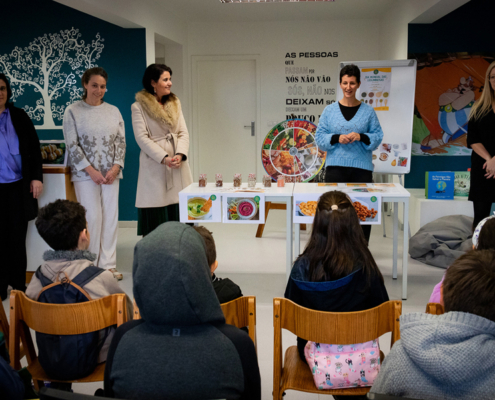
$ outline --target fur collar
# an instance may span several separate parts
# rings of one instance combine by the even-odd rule
[[[143,89],[140,92],[136,93],[135,99],[145,110],[150,117],[158,122],[162,122],[172,128],[176,128],[179,117],[180,101],[175,95],[171,93],[169,100],[163,107],[156,99],[154,96]]]
[[[64,260],[70,261],[84,259],[91,261],[93,261],[96,259],[96,255],[92,253],[87,250],[58,250],[60,251],[52,250],[46,250],[43,255],[43,261]]]

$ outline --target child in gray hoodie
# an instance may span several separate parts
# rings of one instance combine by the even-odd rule
[[[495,319],[495,250],[481,250],[470,252],[462,256],[447,270],[443,284],[443,301],[446,313],[440,316],[420,313],[407,314],[401,317],[401,339],[397,341],[385,359],[378,376],[370,392],[423,399],[495,399]]]

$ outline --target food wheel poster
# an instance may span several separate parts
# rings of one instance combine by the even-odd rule
[[[318,148],[315,141],[316,125],[308,121],[301,119],[292,119],[280,123],[270,130],[263,143],[262,148],[262,160],[265,171],[276,181],[280,175],[289,177],[288,181],[299,182],[307,182],[314,178],[325,164],[326,156],[326,152]]]

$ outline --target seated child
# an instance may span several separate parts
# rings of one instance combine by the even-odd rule
[[[366,310],[377,306],[389,300],[382,275],[370,252],[354,206],[346,194],[339,191],[331,191],[322,195],[317,204],[311,236],[304,251],[295,262],[285,292],[285,297],[304,307],[319,311],[336,312],[349,312]],[[301,359],[306,361],[313,351],[315,345],[318,353],[325,351],[329,354],[328,359],[332,366],[324,369],[325,362],[314,370],[315,384],[324,389],[335,389],[340,387],[363,386],[371,386],[369,375],[374,376],[379,366],[379,352],[377,341],[347,346],[339,346],[310,342],[298,337],[297,344]],[[344,364],[344,356],[335,355],[337,359],[331,360],[333,349],[337,352],[348,351],[354,355],[362,353],[364,363],[359,362]]]
[[[206,246],[207,261],[211,271],[212,277],[212,283],[216,294],[221,304],[231,301],[243,296],[240,287],[227,278],[222,279],[216,276],[214,273],[218,266],[218,261],[216,258],[216,249],[214,240],[211,232],[203,226],[197,226],[193,228],[200,234],[204,241]]]
[[[443,302],[446,313],[442,315],[433,315],[421,313],[411,313],[400,317],[401,339],[397,341],[385,359],[380,372],[370,392],[375,393],[424,399],[495,399],[495,358],[490,356],[495,353],[495,291],[495,250],[479,250],[471,251],[457,259],[446,272],[443,284]]]
[[[65,280],[73,280],[88,267],[92,266],[96,256],[88,251],[90,238],[86,220],[84,207],[78,203],[67,200],[57,200],[40,209],[36,222],[36,226],[40,235],[53,250],[47,250],[43,255],[43,262],[29,284],[26,290],[26,296],[33,300],[37,300],[47,283]],[[93,300],[117,293],[124,293],[110,271],[98,269],[97,276],[81,287],[89,295],[89,300]],[[98,354],[98,363],[105,362],[115,327],[100,331],[98,346],[102,347]],[[58,364],[57,371],[46,371],[53,379],[72,380],[64,375],[63,371],[69,371],[72,366],[64,366],[62,361]],[[40,363],[45,356],[50,358],[50,354],[44,354],[44,348],[39,348]],[[132,303],[127,296],[127,303],[128,315],[132,315]],[[57,378],[58,373],[62,373],[63,377]],[[44,279],[45,285],[40,279]]]
[[[135,245],[133,267],[134,298],[143,318],[127,322],[118,328],[109,351],[105,373],[105,396],[137,400],[164,399],[172,400],[219,399],[261,400],[260,374],[254,344],[247,334],[233,326],[227,324],[218,300],[211,284],[211,273],[205,253],[205,246],[202,238],[192,227],[176,222],[168,222],[159,226]]]
[[[495,251],[495,216],[491,216],[484,219],[479,223],[474,232],[472,238],[473,250],[494,249]],[[442,285],[445,277],[445,273],[441,281],[434,287],[433,291],[429,300],[429,303],[441,303],[441,295]]]

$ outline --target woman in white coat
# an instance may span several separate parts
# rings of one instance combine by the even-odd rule
[[[151,64],[145,71],[142,82],[144,89],[136,94],[136,102],[131,106],[134,135],[141,150],[136,202],[138,210],[138,235],[146,235],[152,231],[159,225],[168,221],[179,221],[179,191],[192,183],[192,176],[187,159],[189,147],[189,136],[182,112],[180,101],[171,91],[172,81],[171,82],[172,70],[164,64]]]

